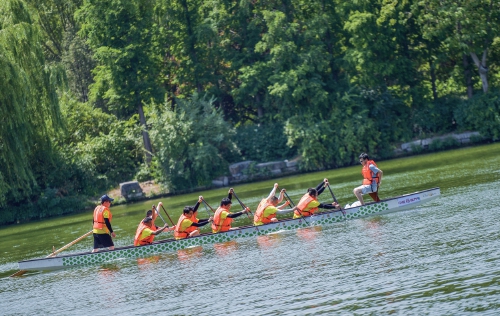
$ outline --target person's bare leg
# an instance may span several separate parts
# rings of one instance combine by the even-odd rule
[[[199,236],[200,235],[200,231],[199,230],[195,230],[189,234],[189,237]]]
[[[362,206],[363,204],[364,206],[364,202],[362,194],[362,188],[360,187],[358,187],[353,190],[354,195],[358,198],[358,199]]]

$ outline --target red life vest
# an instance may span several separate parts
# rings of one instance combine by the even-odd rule
[[[276,214],[275,213],[268,216],[269,217],[264,217],[264,212],[267,207],[272,206],[273,206],[267,199],[263,199],[259,204],[256,211],[254,215],[254,223],[261,222],[264,224],[270,223],[272,218],[276,218]]]
[[[100,205],[95,208],[93,218],[93,228],[96,229],[102,229],[106,227],[104,219],[103,212],[108,209],[109,215],[109,220],[111,223],[112,217],[112,215],[109,209],[103,205]]]
[[[226,217],[222,223],[221,222],[221,214],[224,210],[225,211],[229,212],[226,208],[220,207],[215,211],[214,218],[211,226],[212,228],[213,233],[223,232],[227,231],[231,228],[232,218]]]
[[[143,231],[147,228],[152,229],[149,227],[141,221],[137,229],[134,240],[134,246],[144,245],[151,244],[153,242],[155,235],[152,234],[146,238],[140,239],[140,237]]]
[[[309,195],[309,193],[306,193],[300,200],[296,206],[298,210],[294,210],[294,214],[298,216],[304,216],[304,217],[313,215],[318,209],[318,207],[315,207],[310,209],[306,211],[304,211],[310,202],[315,201],[317,201],[317,198],[314,198]],[[301,211],[299,213],[298,209],[299,210]]]
[[[185,216],[186,215],[182,214],[179,219],[176,226],[175,225],[174,236],[176,239],[180,239],[187,238],[191,232],[192,232],[197,229],[196,228],[195,226],[191,226],[182,231],[179,229],[181,229],[181,225],[184,220],[190,220],[194,222],[193,219],[194,216],[190,218]]]
[[[378,167],[373,160],[368,160],[364,166],[363,165],[362,170],[361,172],[363,176],[363,185],[372,185],[372,180],[375,179],[377,184],[379,183],[380,179],[377,175],[376,177],[375,174],[369,167],[370,164],[372,164],[376,167],[378,168]]]

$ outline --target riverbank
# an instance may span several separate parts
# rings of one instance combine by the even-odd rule
[[[172,192],[165,187],[153,181],[145,181],[140,184],[145,193],[143,198],[139,200],[127,200],[121,195],[119,187],[114,188],[97,196],[92,197],[72,196],[65,197],[60,195],[56,189],[47,189],[44,195],[39,200],[32,204],[15,206],[8,209],[5,208],[0,211],[0,227],[42,220],[49,218],[71,215],[91,211],[98,202],[99,198],[102,194],[106,193],[115,199],[114,205],[120,205],[185,194],[207,190],[216,189],[219,187],[214,185],[194,188],[187,190]],[[471,137],[469,142],[460,142],[451,138],[446,135],[441,135],[434,138],[428,138],[411,143],[406,148],[411,150],[404,150],[393,156],[382,159],[375,159],[380,162],[403,157],[413,156],[452,149],[481,145],[491,142],[480,137]],[[285,174],[280,174],[271,172],[267,174],[260,173],[258,177],[249,177],[233,182],[228,179],[227,183],[224,187],[240,185],[288,176],[294,176],[314,171],[304,171],[297,169],[296,171],[292,171]],[[401,148],[402,144],[397,144],[395,148]],[[348,167],[343,165],[341,168]]]

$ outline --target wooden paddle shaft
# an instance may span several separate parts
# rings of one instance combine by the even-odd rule
[[[92,234],[93,233],[93,229],[85,234],[73,241],[59,249],[54,251],[49,256],[48,254],[47,258],[52,257],[66,249],[83,239]]]
[[[93,229],[85,234],[73,241],[59,249],[54,251],[49,255],[45,258],[49,258],[54,256],[58,253],[68,248],[81,240],[85,238],[93,233]],[[11,275],[10,277],[13,277],[20,276],[26,273],[28,271],[26,270],[21,270]]]

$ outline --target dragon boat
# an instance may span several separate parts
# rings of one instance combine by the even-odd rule
[[[238,239],[254,237],[282,231],[289,231],[312,226],[329,225],[349,220],[391,213],[413,208],[417,206],[430,201],[441,195],[439,187],[420,191],[359,206],[341,210],[334,210],[317,213],[312,216],[294,219],[286,219],[259,226],[243,226],[226,232],[202,234],[198,236],[180,240],[166,239],[155,242],[153,244],[136,247],[132,246],[118,247],[113,250],[101,251],[96,253],[88,252],[75,253],[58,256],[27,260],[18,262],[19,269],[28,271],[41,270],[52,270],[82,265],[100,264],[122,259],[144,258],[153,255],[204,245],[225,242]]]

